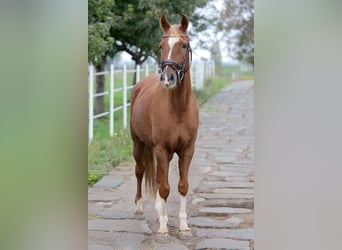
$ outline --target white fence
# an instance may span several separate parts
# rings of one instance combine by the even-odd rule
[[[127,75],[130,73],[135,73],[137,83],[140,79],[140,74],[144,73],[145,77],[150,74],[150,66],[146,64],[144,69],[141,69],[139,64],[136,69],[127,69],[127,65],[125,63],[122,69],[115,69],[114,65],[110,65],[109,71],[95,72],[93,64],[88,66],[88,93],[89,99],[88,103],[89,105],[88,110],[89,114],[88,121],[88,139],[90,143],[94,134],[94,121],[95,119],[109,115],[109,134],[112,138],[114,134],[114,114],[116,111],[123,110],[123,128],[127,128],[128,118],[128,108],[130,104],[127,100],[127,91],[133,88],[133,85],[127,83]],[[200,89],[204,88],[204,80],[215,75],[215,65],[213,61],[208,61],[204,62],[203,61],[192,64],[191,68],[191,76],[193,88]],[[109,111],[94,115],[94,98],[101,96],[105,96],[109,94]],[[95,77],[99,75],[109,76],[109,90],[101,93],[94,93]],[[114,104],[115,92],[122,92],[122,105],[115,107]],[[122,73],[122,82],[119,83],[120,87],[115,87],[115,74],[119,74]],[[158,73],[159,69],[158,65],[156,65],[151,73]]]

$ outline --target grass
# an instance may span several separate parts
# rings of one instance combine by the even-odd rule
[[[112,139],[109,135],[109,116],[94,120],[94,137],[92,141],[88,146],[88,185],[91,186],[99,180],[102,176],[107,175],[111,168],[116,166],[126,161],[132,161],[132,144],[129,129],[123,129],[122,110],[115,113],[114,118],[115,133]],[[232,82],[231,76],[234,71],[238,71],[238,67],[234,66],[226,66],[218,69],[215,77],[206,80],[203,90],[194,90],[199,108],[212,96],[218,92],[224,87]],[[122,91],[114,94],[115,106],[119,106],[122,105]],[[131,86],[133,78],[133,74],[129,74],[127,78],[127,83]],[[252,77],[251,73],[246,73],[239,78],[244,79],[249,79]],[[122,82],[122,76],[118,75],[115,75],[115,82]],[[109,107],[109,96],[105,95],[105,107]],[[109,77],[106,78],[106,91],[109,91]],[[128,91],[128,96],[130,96],[130,91]],[[120,86],[115,86],[115,88],[122,87]],[[128,112],[128,119],[129,117],[129,109]]]

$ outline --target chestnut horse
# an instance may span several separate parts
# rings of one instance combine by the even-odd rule
[[[162,73],[148,76],[135,85],[131,94],[131,118],[130,122],[131,134],[134,143],[133,154],[136,163],[135,170],[137,181],[137,190],[135,200],[137,213],[142,212],[142,179],[145,175],[145,184],[147,192],[157,197],[155,207],[158,213],[160,225],[158,233],[168,233],[166,203],[170,190],[168,179],[169,164],[175,152],[178,156],[179,178],[178,190],[181,195],[179,217],[180,221],[179,228],[182,232],[188,230],[186,207],[186,197],[188,190],[188,170],[193,156],[199,123],[198,110],[195,97],[192,91],[190,72],[191,52],[187,30],[189,22],[186,16],[182,15],[180,24],[170,25],[164,14],[160,19],[160,26],[163,32],[160,44],[161,52],[161,65]]]

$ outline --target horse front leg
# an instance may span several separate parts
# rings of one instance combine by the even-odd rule
[[[163,234],[168,233],[167,225],[168,219],[166,206],[166,202],[169,195],[170,189],[170,188],[168,180],[169,160],[168,162],[169,156],[166,150],[159,146],[158,145],[155,149],[157,161],[157,181],[159,185],[159,189],[157,193],[155,208],[156,208],[159,219],[160,226],[157,232]]]
[[[183,152],[179,154],[179,163],[178,161],[179,172],[180,178],[178,186],[178,190],[181,196],[180,204],[179,217],[179,230],[182,231],[188,231],[190,230],[187,223],[187,214],[186,203],[187,201],[186,196],[188,192],[188,186],[189,188],[188,179],[188,173],[190,165],[190,163],[192,159],[194,151],[194,145],[193,145],[189,147]]]

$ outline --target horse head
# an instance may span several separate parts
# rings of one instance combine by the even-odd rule
[[[170,89],[176,88],[177,84],[182,84],[184,77],[185,73],[190,69],[191,53],[192,53],[189,41],[190,40],[187,34],[187,30],[189,22],[187,16],[183,14],[179,24],[171,25],[163,14],[160,19],[160,26],[164,34],[160,43],[161,55],[160,61],[162,65],[160,65],[162,72],[160,77],[160,81],[163,87]]]

